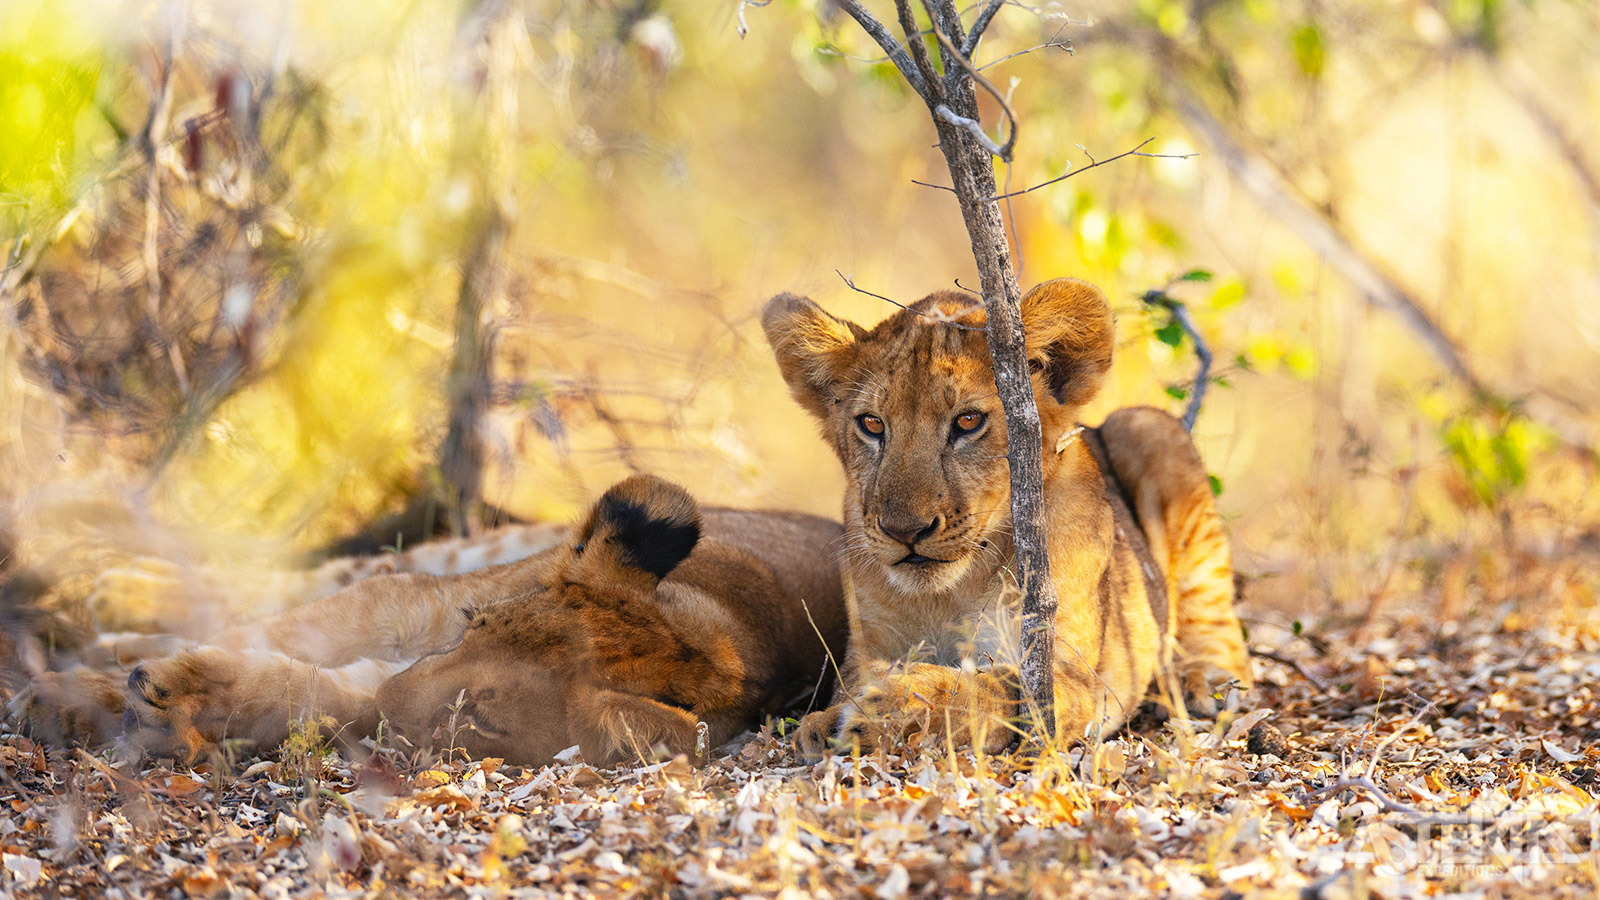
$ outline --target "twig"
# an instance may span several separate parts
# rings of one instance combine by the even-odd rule
[[[747,6],[759,8],[767,6],[774,0],[740,0],[737,7],[737,19],[736,32],[742,40],[747,36],[749,29],[745,16],[745,10]]]
[[[1439,701],[1435,700],[1427,702],[1416,710],[1407,721],[1403,723],[1376,745],[1364,777],[1371,778],[1384,753],[1404,734],[1420,723],[1423,717],[1437,707]]]
[[[1481,818],[1460,814],[1440,814],[1426,811],[1393,799],[1372,779],[1382,757],[1389,747],[1412,728],[1420,723],[1422,717],[1437,706],[1437,701],[1429,701],[1375,746],[1364,775],[1352,776],[1347,768],[1345,775],[1333,784],[1312,792],[1309,796],[1317,797],[1346,790],[1362,790],[1371,795],[1384,810],[1405,815],[1420,824],[1436,824],[1461,825],[1482,824]]]
[[[1328,682],[1311,671],[1299,660],[1272,651],[1250,648],[1251,655],[1269,660],[1292,667],[1314,687],[1320,692],[1325,693],[1329,691],[1331,686]]]
[[[1142,149],[1155,139],[1149,137],[1131,150],[1103,160],[1097,160],[1085,150],[1085,154],[1090,160],[1090,165],[1076,169],[1069,169],[1060,176],[1021,190],[996,196],[990,199],[1002,200],[1028,193],[1070,178],[1094,168],[1114,162],[1129,156],[1171,159],[1186,159],[1194,157],[1196,153],[1177,154],[1143,153]]]
[[[1461,814],[1441,814],[1429,812],[1393,799],[1367,775],[1356,777],[1345,777],[1330,785],[1312,792],[1308,796],[1317,797],[1346,790],[1362,790],[1372,796],[1384,810],[1401,814],[1413,819],[1416,824],[1459,825],[1483,824],[1482,818]]]
[[[1070,40],[1059,39],[1059,34],[1070,24],[1074,24],[1069,21],[1061,25],[1048,41],[995,59],[977,67],[980,71],[1009,60],[1048,48],[1060,48],[1066,50],[1069,55],[1075,55],[1075,50]]]
[[[1172,298],[1164,291],[1152,290],[1145,293],[1142,299],[1147,305],[1160,306],[1168,311],[1173,320],[1194,344],[1199,361],[1199,366],[1182,421],[1185,431],[1191,431],[1200,411],[1209,380],[1208,375],[1214,358],[1194,323],[1185,304]]]
[[[987,134],[978,121],[958,115],[945,105],[939,104],[934,109],[935,114],[950,124],[966,129],[970,133],[993,155],[1009,162],[1010,145],[1014,142],[1009,141],[1003,146],[993,141]]]
[[[834,0],[837,6],[852,18],[883,50],[915,91],[925,99],[928,95],[928,86],[917,66],[913,62],[905,47],[890,34],[885,26],[880,22],[856,0]]]
[[[935,322],[948,325],[963,330],[983,332],[984,327],[966,325],[901,303],[890,298],[858,287],[850,276],[845,276],[840,270],[835,269],[836,274],[853,290],[885,301],[904,310],[915,313]],[[981,305],[971,308],[975,311],[982,308]]]

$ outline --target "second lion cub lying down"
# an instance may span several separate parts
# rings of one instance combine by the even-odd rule
[[[126,738],[151,752],[194,758],[226,738],[269,747],[285,739],[294,723],[309,717],[333,722],[344,740],[374,734],[383,719],[420,745],[444,727],[456,746],[475,756],[497,756],[522,764],[543,763],[575,743],[592,764],[613,763],[665,746],[669,752],[696,754],[698,722],[707,724],[707,747],[722,743],[761,715],[817,685],[827,659],[822,641],[839,648],[846,640],[842,593],[831,553],[841,531],[837,524],[802,514],[711,509],[703,513],[684,489],[655,477],[635,476],[608,489],[568,540],[522,561],[456,576],[379,575],[280,617],[250,637],[235,635],[228,646],[198,648],[138,665],[127,677]]]

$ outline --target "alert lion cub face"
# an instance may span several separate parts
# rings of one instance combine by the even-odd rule
[[[849,483],[844,508],[852,565],[879,568],[890,586],[906,594],[937,592],[955,586],[981,558],[997,563],[995,528],[1010,520],[1006,428],[984,332],[986,318],[979,298],[947,290],[929,296],[869,331],[829,315],[807,298],[783,294],[769,302],[762,321],[792,395],[821,422],[824,435],[842,462]],[[1111,362],[1113,321],[1103,295],[1083,282],[1060,280],[1036,287],[1022,301],[1033,382],[1047,443],[1073,422],[1075,410],[1094,396]]]

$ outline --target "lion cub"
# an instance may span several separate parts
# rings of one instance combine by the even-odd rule
[[[784,293],[767,302],[762,324],[793,397],[818,420],[848,479],[843,506],[850,643],[834,705],[806,717],[796,736],[802,751],[814,757],[838,737],[873,746],[883,714],[893,710],[913,728],[998,751],[1011,742],[1018,713],[1018,592],[1012,570],[1006,428],[984,333],[983,303],[972,296],[946,291],[930,295],[869,330],[829,315],[808,299]],[[1114,730],[1137,708],[1167,656],[1183,689],[1200,708],[1222,682],[1252,683],[1248,657],[1233,605],[1232,561],[1204,468],[1187,433],[1173,417],[1151,408],[1120,409],[1099,428],[1113,475],[1136,519],[1167,590],[1166,621],[1158,623],[1130,537],[1117,523],[1107,485],[1075,418],[1099,389],[1111,363],[1115,322],[1106,296],[1088,283],[1063,278],[1036,286],[1022,300],[1022,313],[1043,434],[1045,517],[1052,576],[1057,593],[1055,697],[1056,733],[1066,740]]]
[[[193,759],[226,739],[269,748],[285,739],[297,721],[319,721],[346,741],[375,734],[384,720],[419,746],[439,735],[470,754],[538,765],[576,743],[589,763],[606,764],[652,755],[658,748],[694,756],[818,685],[830,647],[847,639],[841,583],[831,558],[841,530],[835,522],[794,513],[701,509],[683,488],[656,477],[634,476],[608,489],[566,541],[520,561],[459,575],[392,574],[369,577],[327,598],[223,639],[224,646],[201,647],[139,664],[126,678],[125,737],[151,753]],[[72,719],[59,704],[65,680],[92,690],[105,675],[60,673],[12,702],[37,728]]]

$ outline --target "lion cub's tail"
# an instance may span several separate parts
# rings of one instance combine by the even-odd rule
[[[1116,411],[1099,427],[1117,480],[1131,498],[1155,560],[1165,571],[1169,598],[1167,632],[1174,636],[1176,669],[1187,693],[1206,689],[1202,682],[1215,682],[1212,667],[1247,686],[1252,683],[1248,652],[1234,607],[1235,589],[1229,546],[1214,500],[1206,470],[1190,437],[1177,418],[1152,407],[1133,407]]]

